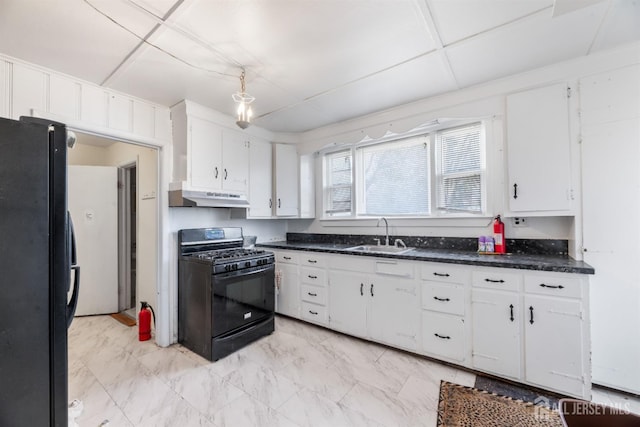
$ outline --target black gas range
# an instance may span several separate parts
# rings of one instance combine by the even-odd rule
[[[275,299],[274,282],[274,267],[275,259],[273,253],[260,249],[243,248],[242,228],[228,227],[221,228],[187,229],[178,231],[178,248],[179,252],[178,269],[178,341],[186,347],[210,360],[217,360],[273,331]]]

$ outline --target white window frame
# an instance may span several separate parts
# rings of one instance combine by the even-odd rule
[[[364,200],[363,190],[364,184],[362,177],[363,163],[359,149],[365,146],[375,144],[385,144],[390,142],[411,139],[415,137],[427,137],[429,149],[430,172],[429,183],[430,200],[429,205],[430,211],[429,215],[386,215],[387,218],[411,219],[464,218],[487,218],[488,194],[487,161],[487,135],[489,123],[483,119],[459,121],[443,125],[423,133],[398,135],[393,138],[382,138],[378,140],[361,143],[336,146],[333,150],[322,151],[323,181],[323,207],[321,220],[335,221],[340,220],[368,220],[381,216],[374,214],[368,214],[362,211]],[[456,211],[439,209],[438,202],[438,196],[442,183],[441,163],[437,158],[437,138],[438,132],[471,125],[480,123],[481,134],[480,141],[481,169],[480,173],[481,181],[481,212],[474,212]],[[351,211],[342,215],[331,215],[328,211],[329,198],[328,187],[328,157],[337,153],[351,150],[352,167],[351,190]]]

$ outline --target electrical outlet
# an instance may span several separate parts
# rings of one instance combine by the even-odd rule
[[[512,219],[512,223],[513,227],[527,227],[526,219],[522,217],[513,217]]]

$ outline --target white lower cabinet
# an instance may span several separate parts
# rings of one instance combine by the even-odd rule
[[[500,269],[483,269],[474,274],[472,296],[472,367],[476,369],[574,396],[589,399],[591,393],[588,315],[584,308],[588,306],[588,284],[586,279],[577,275],[547,274],[537,273],[523,276],[508,272],[501,273]]]
[[[329,274],[329,326],[334,329],[359,337],[366,337],[367,333],[367,306],[370,298],[365,294],[365,290],[367,275],[362,273],[338,271],[331,271]]]
[[[521,377],[521,322],[522,314],[519,294],[514,292],[507,292],[482,289],[473,289],[471,303],[473,316],[472,331],[472,366],[477,369],[502,375],[510,378],[517,379]]]
[[[346,255],[334,255],[295,251],[276,251],[277,289],[276,311],[355,336],[375,341],[531,385],[582,398],[591,399],[588,280],[586,275],[471,266]]]
[[[588,373],[585,365],[584,354],[586,350],[584,343],[584,330],[586,326],[583,317],[582,303],[578,300],[573,300],[541,296],[525,295],[524,301],[525,317],[525,379],[530,383],[562,391],[568,394],[581,396],[586,392]]]
[[[374,261],[366,271],[329,271],[329,326],[334,329],[387,344],[415,351],[418,347],[419,331],[419,293],[418,284],[412,279],[414,265],[409,262],[385,261]],[[371,271],[386,271],[382,274],[371,274]]]
[[[276,258],[276,265],[275,269],[276,281],[276,291],[275,312],[300,319],[300,297],[299,295],[300,289],[297,260],[297,254],[292,252],[275,252]]]

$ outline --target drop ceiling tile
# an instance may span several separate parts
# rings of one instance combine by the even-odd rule
[[[257,66],[263,68],[262,75],[278,86],[286,88],[298,97],[305,98],[383,69],[434,49],[434,45],[417,6],[413,1],[389,0],[384,1],[356,0],[347,2],[321,1],[294,2],[289,0],[236,2],[232,1],[211,2],[199,0],[180,16],[177,23],[218,47],[227,57],[248,67]]]
[[[594,44],[593,51],[605,50],[621,44],[640,40],[640,1],[618,0],[613,0],[609,12]]]
[[[317,128],[334,122],[333,118],[321,111],[310,105],[303,104],[272,113],[264,117],[259,117],[254,120],[255,126],[260,126],[275,132],[301,132],[305,130]]]
[[[311,100],[308,104],[330,116],[335,123],[407,103],[456,89],[455,83],[443,59],[439,53],[433,53],[345,86]]]
[[[445,46],[455,42],[505,24],[544,8],[550,8],[553,4],[553,0],[530,0],[524,1],[502,0],[425,0],[428,4],[439,34]]]
[[[0,4],[0,52],[18,58],[96,83],[101,83],[129,53],[140,42],[137,38],[120,28],[98,13],[81,0],[60,0],[38,1],[35,9],[33,2],[22,0],[3,0]],[[143,31],[152,25],[142,20],[135,25],[137,31]],[[97,1],[98,5],[112,8],[111,2]]]
[[[607,4],[601,3],[584,9],[552,18],[550,9],[530,17],[516,25],[506,26],[447,48],[446,52],[458,83],[463,87],[536,68],[587,54],[589,48],[605,13]]]

